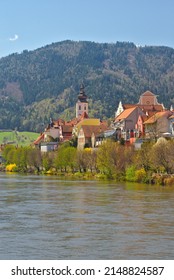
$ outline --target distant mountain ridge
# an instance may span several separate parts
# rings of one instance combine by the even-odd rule
[[[48,122],[50,118],[56,119],[60,117],[70,119],[75,116],[75,106],[81,83],[84,83],[89,102],[90,117],[107,118],[113,118],[117,106],[120,99],[124,103],[137,103],[141,94],[147,90],[149,90],[158,95],[159,103],[163,102],[166,107],[174,106],[174,49],[167,47],[155,47],[151,46],[139,47],[132,43],[127,42],[107,43],[99,43],[84,41],[78,42],[67,40],[42,47],[33,51],[29,51],[25,50],[20,54],[15,53],[0,59],[0,129],[12,129],[36,131],[41,131]]]

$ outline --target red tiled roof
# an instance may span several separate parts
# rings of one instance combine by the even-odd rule
[[[90,138],[94,132],[94,135],[100,134],[99,133],[104,131],[104,128],[101,126],[92,126],[94,125],[86,126],[87,125],[81,127],[81,129],[83,129],[84,134],[86,138]]]
[[[44,139],[44,133],[43,133],[33,142],[35,146],[36,145],[39,144],[41,141],[42,140]]]
[[[163,105],[159,104],[160,105],[148,105],[132,104],[124,104],[122,105],[124,109],[126,109],[134,107],[138,107],[144,111],[162,111],[164,110]]]
[[[76,118],[73,119],[65,123],[65,124],[74,126],[75,125],[79,123],[81,121],[85,119],[88,119],[89,118],[87,113],[85,111],[84,113]]]

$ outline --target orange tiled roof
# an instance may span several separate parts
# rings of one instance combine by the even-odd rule
[[[116,117],[115,121],[119,121],[123,119],[126,119],[137,107],[138,106],[133,106],[135,107],[132,107],[128,109],[126,109]]]
[[[149,119],[145,121],[144,124],[152,124],[156,122],[156,121],[162,117],[166,116],[167,118],[173,114],[171,111],[164,111],[162,112],[158,112],[149,118],[147,118]]]

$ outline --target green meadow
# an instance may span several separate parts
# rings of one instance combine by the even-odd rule
[[[24,132],[19,132],[15,130],[13,131],[0,131],[0,145],[3,144],[10,144],[22,146],[26,146],[32,144],[34,140],[36,140],[39,135],[38,133],[32,132],[28,132],[22,131]]]

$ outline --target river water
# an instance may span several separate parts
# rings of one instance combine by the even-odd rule
[[[0,174],[0,259],[51,259],[55,260],[60,259],[67,260],[79,259],[174,259],[174,187],[164,187],[133,184],[121,184],[121,183],[72,180],[65,180],[52,176],[26,176],[11,174]]]

